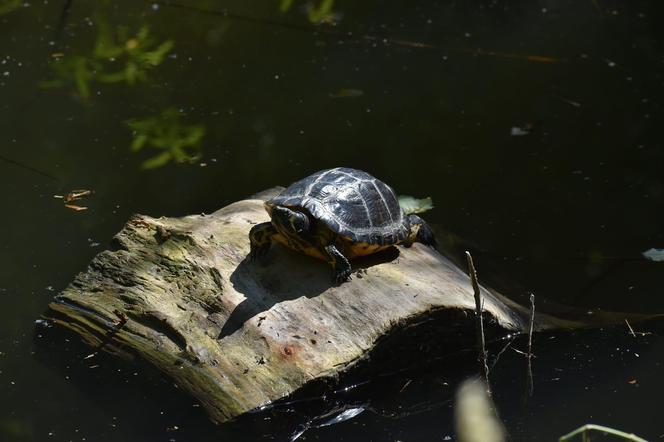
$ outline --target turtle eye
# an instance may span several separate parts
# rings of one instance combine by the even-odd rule
[[[289,216],[288,220],[291,227],[295,232],[299,233],[302,231],[301,227],[298,226],[299,223],[297,223],[298,219],[296,215],[294,214],[293,214]]]
[[[301,233],[305,231],[309,228],[308,218],[302,213],[295,212],[289,216],[288,220],[292,230],[297,233]]]

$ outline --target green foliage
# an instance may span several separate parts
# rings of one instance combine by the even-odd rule
[[[161,64],[173,46],[173,41],[169,40],[159,43],[150,35],[149,26],[142,26],[135,35],[131,35],[128,27],[122,26],[112,29],[105,21],[98,17],[96,20],[98,32],[94,46],[90,55],[66,55],[53,61],[51,66],[56,78],[40,83],[44,87],[60,87],[73,83],[79,95],[85,99],[90,97],[90,83],[124,83],[131,85],[148,80],[147,71]]]
[[[287,12],[291,7],[293,3],[293,0],[281,0],[280,6],[279,8],[281,12]]]
[[[315,24],[328,23],[334,23],[338,16],[333,12],[334,0],[321,0],[317,5],[307,4],[306,7],[307,17],[310,22]],[[279,8],[281,12],[288,12],[293,5],[294,0],[281,0]]]
[[[308,18],[311,23],[321,23],[326,21],[332,17],[333,13],[332,9],[334,4],[334,0],[321,0],[320,4],[316,7],[312,7],[308,8]]]
[[[181,120],[182,114],[173,108],[169,108],[158,115],[139,119],[128,120],[127,125],[133,130],[133,140],[130,149],[135,152],[141,151],[145,146],[162,151],[141,164],[143,169],[153,169],[161,167],[172,161],[178,163],[193,162],[200,158],[201,144],[206,131],[205,126],[201,125],[185,125]]]
[[[8,14],[9,13],[17,9],[21,6],[22,2],[21,0],[0,0],[0,15]]]

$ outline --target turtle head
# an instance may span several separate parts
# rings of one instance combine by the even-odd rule
[[[310,226],[309,218],[305,213],[287,208],[282,206],[275,205],[267,209],[271,216],[272,223],[279,232],[286,236],[300,236],[305,235],[308,233]]]
[[[434,234],[432,230],[424,220],[415,214],[409,214],[408,218],[410,225],[410,234],[408,240],[409,243],[420,242],[437,250],[437,242]]]

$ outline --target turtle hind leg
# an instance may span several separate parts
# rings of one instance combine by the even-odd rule
[[[352,268],[348,260],[339,250],[334,244],[332,244],[322,247],[322,252],[325,257],[327,262],[334,268],[334,278],[336,283],[342,283],[350,279],[350,276]]]
[[[278,233],[270,221],[256,225],[252,227],[249,233],[250,245],[250,249],[249,258],[252,262],[259,258],[264,257],[270,247],[272,241],[272,237]]]
[[[411,232],[407,242],[405,245],[410,246],[414,242],[419,242],[424,244],[437,250],[438,248],[437,242],[434,234],[432,230],[424,220],[415,214],[410,214],[408,217],[411,227]]]

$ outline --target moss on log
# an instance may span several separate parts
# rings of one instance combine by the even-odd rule
[[[269,220],[261,204],[270,192],[229,205],[211,215],[170,218],[133,217],[114,238],[114,249],[101,252],[50,305],[46,316],[81,335],[89,344],[120,355],[142,358],[162,371],[201,402],[213,420],[222,422],[292,393],[311,381],[335,376],[363,358],[384,337],[397,328],[415,322],[440,309],[475,310],[473,291],[467,275],[438,253],[420,244],[357,263],[352,281],[334,286],[329,265],[274,245],[264,265],[247,262],[249,229],[255,224]],[[484,311],[503,329],[521,331],[527,323],[528,312],[483,288]],[[467,317],[472,331],[473,314]],[[547,326],[547,321],[539,321],[539,328]]]

